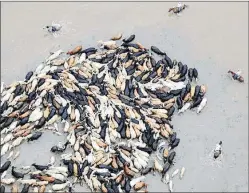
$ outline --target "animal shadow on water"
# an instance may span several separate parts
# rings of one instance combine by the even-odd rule
[[[168,13],[168,16],[171,17],[176,17],[177,19],[181,17],[183,15],[180,13],[175,13],[172,12]]]

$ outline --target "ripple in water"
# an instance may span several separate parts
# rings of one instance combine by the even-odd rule
[[[223,168],[224,166],[224,155],[222,152],[221,155],[216,159],[213,158],[214,149],[210,151],[206,156],[202,157],[200,157],[200,159],[202,166],[209,166],[219,168]]]
[[[45,37],[53,37],[55,38],[64,37],[64,38],[70,34],[70,36],[74,35],[76,33],[76,29],[73,27],[76,27],[72,25],[72,22],[63,20],[59,20],[61,21],[53,21],[51,24],[51,25],[56,24],[58,24],[62,26],[62,27],[59,31],[52,33],[50,33],[46,31]]]

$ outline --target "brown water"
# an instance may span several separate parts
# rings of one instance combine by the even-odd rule
[[[205,83],[208,87],[208,104],[204,111],[199,115],[194,112],[190,111],[181,116],[176,115],[173,119],[174,128],[181,139],[180,145],[176,150],[177,154],[175,166],[170,173],[175,169],[183,166],[187,169],[184,179],[180,181],[177,176],[173,181],[175,191],[248,191],[248,3],[186,3],[190,6],[179,16],[169,16],[167,9],[177,3],[117,3],[63,3],[33,2],[7,3],[1,3],[1,81],[8,83],[23,79],[27,71],[33,70],[48,56],[50,51],[55,51],[60,48],[66,51],[79,44],[85,48],[96,45],[98,40],[106,40],[116,33],[121,32],[126,36],[136,33],[136,40],[147,46],[156,45],[171,57],[198,69],[200,77],[199,83]],[[21,148],[21,158],[13,163],[28,165],[35,162],[41,164],[47,163],[50,155],[49,150],[55,142],[55,136],[45,134],[40,140],[31,144],[24,144],[25,147]],[[42,29],[45,25],[49,25],[53,20],[63,24],[62,34],[56,38],[50,36]],[[149,176],[147,180],[149,184],[148,191],[168,191],[167,185],[163,184],[158,177]],[[220,162],[211,160],[210,152],[221,139],[223,143],[224,155]],[[229,69],[236,70],[241,69],[245,80],[244,84],[232,81],[226,76]],[[65,137],[56,137],[56,140],[62,139]],[[27,155],[34,157],[27,159]],[[77,188],[82,191],[88,189]]]

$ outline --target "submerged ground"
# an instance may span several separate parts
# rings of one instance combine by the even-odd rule
[[[174,128],[181,139],[180,145],[176,150],[177,154],[176,163],[173,170],[185,166],[186,174],[182,181],[176,177],[173,181],[175,191],[214,191],[218,192],[237,191],[248,191],[248,3],[188,3],[189,8],[183,12],[181,16],[168,16],[168,8],[177,4],[175,3],[83,3],[41,3],[29,2],[14,3],[3,2],[1,8],[1,80],[8,84],[13,81],[23,79],[27,71],[33,70],[51,51],[55,51],[60,48],[66,50],[80,44],[85,48],[96,45],[98,40],[106,40],[116,33],[121,32],[125,35],[136,34],[136,40],[148,47],[154,45],[165,51],[171,58],[179,60],[191,67],[198,68],[200,77],[199,82],[208,85],[208,105],[200,115],[190,111],[181,116],[175,115],[173,119]],[[64,137],[60,137],[47,133],[39,140],[30,144],[25,143],[20,150],[22,155],[13,164],[29,165],[35,162],[42,164],[47,163],[51,154],[49,150],[52,145],[56,144],[56,140],[64,140]],[[62,34],[55,38],[46,34],[42,29],[46,25],[51,24],[52,20],[63,24]],[[160,181],[159,177],[154,178],[150,174],[147,179],[149,186],[148,191],[168,191],[168,187]],[[221,139],[223,143],[224,154],[221,160],[214,162],[211,158],[210,152]],[[244,84],[232,81],[226,76],[229,69],[236,70],[241,69],[245,80]],[[78,190],[86,191],[87,189],[78,187]]]

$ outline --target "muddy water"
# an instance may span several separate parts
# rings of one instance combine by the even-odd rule
[[[167,53],[171,57],[181,61],[191,67],[196,67],[199,71],[199,83],[205,83],[208,88],[208,105],[199,116],[192,110],[181,116],[176,115],[173,119],[174,128],[181,139],[180,145],[176,150],[177,154],[176,162],[170,173],[177,168],[186,167],[186,173],[183,180],[179,180],[178,176],[173,179],[174,191],[248,191],[248,3],[188,3],[190,7],[179,16],[170,16],[167,10],[176,3],[64,3],[37,3],[33,2],[25,3],[1,3],[1,81],[8,83],[17,80],[23,79],[27,71],[32,70],[48,56],[49,52],[55,51],[60,48],[65,51],[79,44],[86,48],[95,45],[98,40],[106,40],[118,32],[122,32],[126,35],[136,34],[136,40],[147,46],[156,45]],[[64,140],[64,136],[58,137],[47,132],[38,142],[25,143],[19,159],[12,163],[26,165],[36,162],[40,164],[47,163],[50,155],[49,148],[59,140]],[[161,182],[157,173],[158,177],[148,176],[148,191],[168,191],[168,187]],[[42,28],[47,25],[54,21],[63,24],[62,32],[56,37],[48,35]],[[241,69],[246,81],[243,85],[228,78],[226,72],[230,69],[236,70]],[[211,158],[210,152],[220,140],[222,140],[224,153],[221,159],[214,162]],[[75,190],[87,191],[86,187],[79,187]]]

